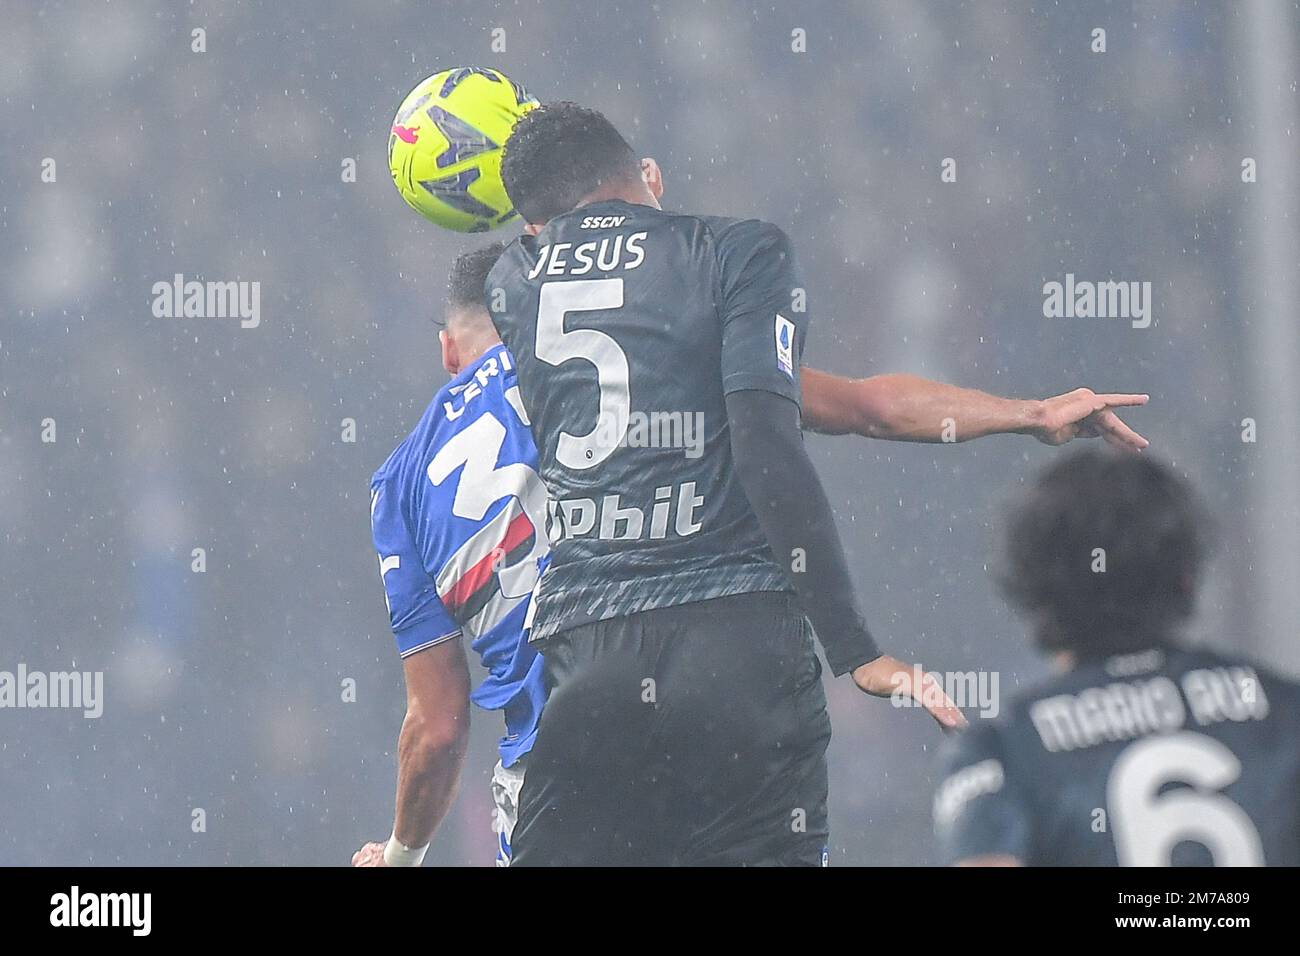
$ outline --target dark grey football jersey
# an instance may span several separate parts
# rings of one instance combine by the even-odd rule
[[[807,317],[788,238],[765,222],[677,214],[619,201],[605,201],[580,208],[550,222],[537,237],[523,236],[508,248],[487,279],[486,299],[497,329],[516,359],[521,399],[539,449],[540,473],[550,493],[551,560],[535,601],[532,636],[535,641],[584,622],[745,592],[791,589],[786,573],[776,563],[733,469],[724,396],[738,389],[763,389],[800,401],[799,368]]]
[[[1300,687],[1242,661],[1206,652],[1157,649],[1089,664],[1049,682],[1015,701],[1003,718],[977,723],[951,746],[934,802],[936,832],[946,863],[986,855],[1011,855],[1033,866],[1300,865]]]

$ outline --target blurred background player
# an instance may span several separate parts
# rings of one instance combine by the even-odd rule
[[[531,747],[544,690],[536,651],[522,637],[527,598],[518,591],[530,575],[518,569],[516,547],[539,559],[515,503],[536,495],[536,448],[517,404],[517,388],[509,354],[503,350],[481,295],[489,272],[505,246],[495,243],[458,256],[449,274],[445,326],[440,332],[443,364],[453,379],[439,391],[417,427],[376,475],[372,483],[373,527],[390,614],[402,656],[408,695],[408,713],[401,732],[397,817],[389,843],[369,843],[353,856],[357,866],[384,862],[416,864],[454,798],[465,750],[471,700],[484,709],[502,711],[506,726],[492,778],[499,865],[507,864],[526,754]],[[1078,434],[1104,434],[1110,441],[1136,448],[1143,443],[1108,408],[1133,401],[1135,396],[1097,396],[1084,388],[1043,401],[1010,400],[909,376],[890,375],[855,381],[804,369],[805,425],[823,432],[939,442],[942,418],[956,416],[964,423],[963,437],[1022,431],[1054,445]],[[480,492],[497,495],[478,520],[457,511],[458,489],[466,473],[446,474],[440,487],[423,480],[442,449],[452,447],[453,461],[486,428],[497,436],[496,424],[505,434],[496,467],[512,466]],[[462,641],[453,638],[468,633],[488,675],[472,693]],[[523,577],[506,592],[482,559],[495,553],[496,569]]]
[[[1243,659],[1189,648],[1179,634],[1191,611],[1210,536],[1209,523],[1187,482],[1155,460],[1088,449],[1049,467],[1016,506],[1007,527],[1004,591],[1032,620],[1035,644],[1056,663],[1061,675],[1024,694],[996,721],[979,723],[954,741],[934,802],[935,826],[946,861],[966,865],[1297,865],[1300,856],[1300,688]]]

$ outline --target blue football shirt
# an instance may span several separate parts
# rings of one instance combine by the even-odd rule
[[[547,493],[537,473],[537,451],[519,395],[514,362],[503,344],[488,351],[438,392],[416,427],[374,475],[371,486],[372,528],[393,631],[402,657],[464,635],[489,673],[470,697],[480,708],[503,711],[507,731],[500,744],[502,764],[511,767],[532,745],[545,696],[539,654],[528,645],[525,627],[531,593],[549,556],[545,528]]]

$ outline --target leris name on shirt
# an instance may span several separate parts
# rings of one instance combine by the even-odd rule
[[[617,270],[629,271],[641,265],[646,258],[642,243],[647,237],[647,232],[643,231],[626,236],[621,234],[581,243],[561,242],[543,246],[536,264],[527,277],[531,280],[540,276],[581,276],[596,270],[607,273]]]
[[[503,350],[499,353],[500,363],[496,356],[488,357],[476,371],[470,380],[449,390],[453,398],[443,402],[443,411],[448,421],[454,421],[462,415],[470,403],[481,394],[491,378],[514,369],[509,351]],[[514,405],[516,388],[505,397]]]

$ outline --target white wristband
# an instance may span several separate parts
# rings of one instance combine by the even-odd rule
[[[384,850],[384,860],[389,867],[416,867],[421,866],[429,846],[426,842],[424,846],[417,848],[410,848],[400,842],[394,832],[387,843]]]

